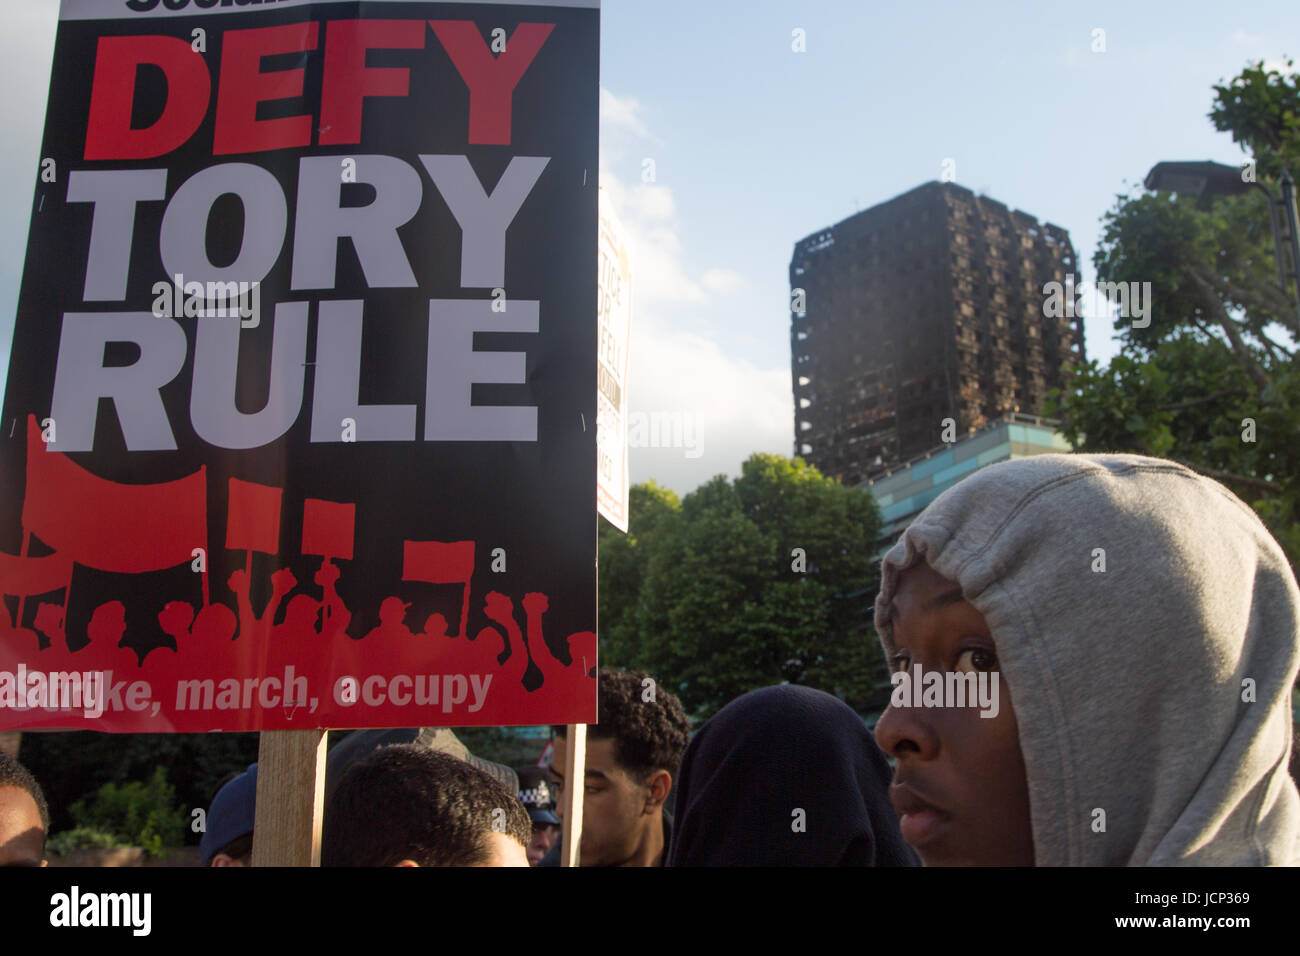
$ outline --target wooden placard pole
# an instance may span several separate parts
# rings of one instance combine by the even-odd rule
[[[583,797],[585,789],[585,755],[587,732],[587,724],[568,724],[566,731],[566,760],[563,772],[566,785],[562,797],[564,804],[564,819],[561,866],[574,867],[579,866],[579,851],[582,826]]]
[[[253,866],[320,866],[327,730],[310,730],[264,731],[260,734],[253,850]]]

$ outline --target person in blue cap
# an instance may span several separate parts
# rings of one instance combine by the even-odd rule
[[[206,815],[204,831],[200,841],[200,865],[216,867],[251,865],[253,832],[254,828],[257,766],[254,762],[246,771],[235,776],[219,788]]]

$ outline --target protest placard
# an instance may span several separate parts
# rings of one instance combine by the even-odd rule
[[[598,512],[626,534],[628,528],[629,493],[627,428],[628,372],[631,315],[631,279],[628,252],[620,225],[602,189],[599,212],[600,219],[598,281],[599,355],[598,386]]]
[[[136,732],[587,722],[595,719],[598,11],[595,3],[561,0],[536,3],[64,0],[0,431],[0,728],[54,727]]]

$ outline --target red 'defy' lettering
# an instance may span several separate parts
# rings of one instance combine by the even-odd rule
[[[555,24],[521,23],[507,41],[505,51],[494,57],[475,23],[471,21],[431,20],[430,24],[468,87],[470,94],[469,145],[509,145],[511,141],[511,114],[513,91],[553,29]]]
[[[308,114],[261,120],[256,119],[258,103],[303,96],[305,70],[301,68],[263,72],[260,62],[264,56],[312,50],[317,47],[319,24],[314,21],[291,25],[228,31],[223,35],[221,68],[213,144],[213,155],[221,155],[307,146],[311,144],[312,117]]]
[[[328,23],[325,43],[324,72],[321,99],[321,130],[318,142],[322,145],[353,144],[361,141],[362,108],[364,97],[406,97],[409,92],[409,70],[401,67],[367,67],[365,61],[369,49],[423,49],[425,42],[424,20],[339,20]]]
[[[210,96],[210,78],[204,58],[193,50],[189,42],[169,36],[105,36],[98,41],[87,125],[85,160],[144,159],[160,156],[179,147],[198,129],[207,110]],[[140,65],[160,67],[166,79],[167,91],[162,115],[150,126],[137,129],[130,127]]]

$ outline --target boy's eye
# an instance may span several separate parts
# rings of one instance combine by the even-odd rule
[[[983,648],[972,648],[962,652],[958,659],[956,668],[957,672],[989,672],[997,669],[997,658],[993,652]]]

